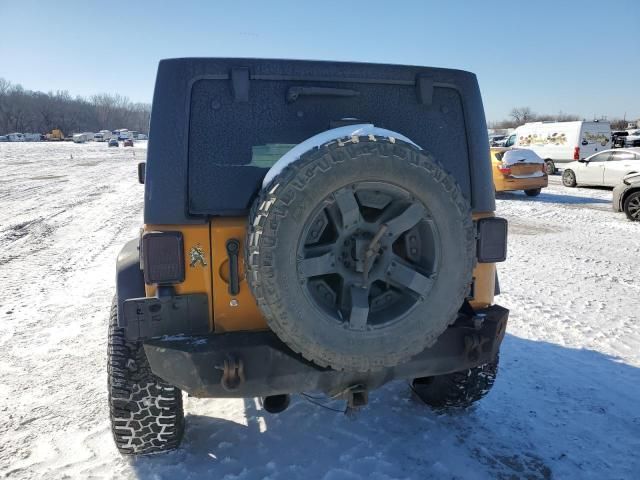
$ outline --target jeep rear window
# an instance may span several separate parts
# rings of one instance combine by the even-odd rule
[[[457,180],[466,196],[470,198],[470,176],[466,135],[462,106],[458,92],[451,88],[435,87],[431,106],[419,103],[414,85],[348,81],[317,81],[285,79],[250,80],[248,101],[236,101],[230,80],[224,79],[204,79],[194,82],[191,93],[189,140],[189,210],[191,214],[220,215],[240,214],[248,209],[253,198],[261,187],[261,182],[269,167],[295,145],[318,133],[337,126],[342,119],[351,118],[401,133],[433,154]],[[325,95],[302,95],[292,102],[290,92],[299,87],[327,88],[355,92],[347,96]]]

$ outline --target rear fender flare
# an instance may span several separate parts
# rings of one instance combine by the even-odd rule
[[[140,267],[139,239],[133,239],[125,244],[121,250],[117,258],[116,269],[116,283],[118,319],[118,327],[126,327],[124,323],[123,306],[124,301],[128,299],[146,297],[143,273]]]

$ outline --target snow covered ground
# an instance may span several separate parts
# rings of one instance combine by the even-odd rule
[[[500,374],[494,390],[470,412],[438,416],[413,399],[406,383],[397,381],[370,395],[370,405],[354,418],[323,409],[297,398],[286,412],[275,417],[262,411],[255,400],[186,400],[188,426],[183,446],[175,453],[130,461],[120,457],[111,440],[106,405],[106,341],[107,315],[114,287],[114,263],[122,243],[136,235],[142,221],[142,187],[136,183],[136,163],[146,156],[143,141],[134,148],[107,148],[106,144],[0,144],[0,477],[13,478],[293,479],[490,478],[638,478],[640,442],[640,226],[611,211],[609,190],[563,188],[557,179],[535,200],[518,193],[500,195],[497,212],[510,220],[509,260],[500,266],[501,303],[512,310],[508,333],[503,345]]]

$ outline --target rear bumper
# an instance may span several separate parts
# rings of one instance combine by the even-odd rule
[[[504,177],[497,183],[496,188],[497,191],[506,191],[525,190],[541,188],[546,188],[548,185],[548,175],[538,177],[518,178],[508,177]]]
[[[475,312],[475,320],[463,315],[442,334],[435,344],[401,365],[373,372],[343,372],[316,366],[291,350],[270,331],[239,332],[183,337],[166,337],[144,341],[145,351],[153,373],[195,397],[250,397],[316,391],[334,394],[356,386],[364,390],[372,390],[394,379],[407,379],[451,373],[487,363],[496,356],[505,333],[509,311],[496,305]]]

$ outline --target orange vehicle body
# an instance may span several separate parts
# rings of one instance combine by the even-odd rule
[[[176,294],[207,293],[209,300],[211,328],[217,333],[236,331],[265,330],[269,328],[253,297],[245,277],[244,254],[247,218],[242,217],[227,217],[212,219],[209,224],[197,225],[146,225],[144,231],[179,231],[183,233],[185,249],[185,280],[175,285]],[[470,305],[475,308],[484,308],[493,304],[495,287],[496,267],[495,263],[478,263],[473,272],[474,283]],[[239,266],[239,292],[236,296],[229,293],[228,260],[225,245],[228,239],[240,239]],[[206,263],[191,264],[189,252],[194,247],[201,248]],[[151,297],[156,295],[156,285],[146,285],[146,295]],[[493,212],[472,215],[474,220],[481,218],[494,216]]]

